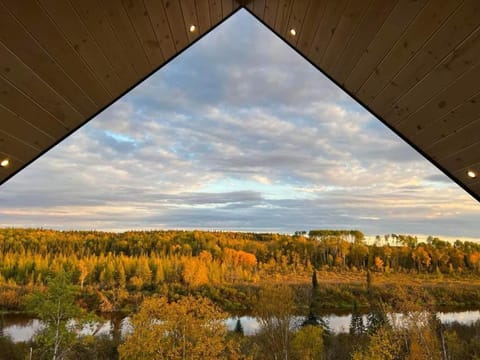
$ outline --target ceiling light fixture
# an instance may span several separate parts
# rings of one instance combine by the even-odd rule
[[[296,30],[293,28],[292,27],[289,31],[292,36],[296,36]]]
[[[7,168],[10,163],[9,159],[5,159],[0,162],[0,167],[5,168],[6,166]]]
[[[191,25],[189,29],[189,31],[193,33],[194,32],[196,31],[196,26],[195,25]]]
[[[468,170],[466,173],[468,177],[473,179],[477,177],[477,172],[473,170]]]

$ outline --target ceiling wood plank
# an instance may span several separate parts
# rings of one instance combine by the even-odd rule
[[[480,28],[454,51],[438,66],[419,82],[395,104],[393,108],[388,114],[389,121],[393,124],[397,124],[402,129],[413,129],[421,127],[446,113],[464,100],[474,95],[478,90],[478,77],[473,79],[465,77],[464,74],[471,72],[470,76],[478,76],[478,72],[473,69],[478,66],[480,50]],[[455,89],[448,92],[444,89],[450,88],[453,85]],[[454,93],[455,90],[459,91]]]
[[[132,83],[136,82],[138,75],[135,71],[134,65],[130,63],[125,50],[122,46],[122,42],[117,38],[107,17],[107,15],[99,5],[97,0],[70,0],[72,5],[84,24],[88,27],[90,33],[100,47],[119,77],[123,88],[129,87]]]
[[[198,22],[200,30],[200,34],[205,34],[211,27],[210,11],[209,6],[208,0],[195,0],[196,4]]]
[[[0,76],[16,86],[21,91],[26,94],[64,124],[73,127],[78,124],[83,120],[83,116],[62,97],[56,92],[36,74],[33,70],[28,67],[6,47],[0,41]]]
[[[149,15],[155,33],[158,41],[159,41],[162,52],[165,58],[169,59],[176,55],[176,51],[173,39],[166,15],[165,11],[161,2],[157,0],[144,0],[145,5]]]
[[[336,63],[344,50],[348,41],[354,33],[362,18],[364,13],[366,12],[370,5],[371,1],[350,1],[341,17],[337,27],[329,44],[325,51],[323,56],[319,64],[321,68],[328,72]]]
[[[152,69],[160,66],[165,60],[160,44],[154,32],[148,12],[143,2],[144,1],[132,0],[122,0],[122,3],[127,14],[146,55]]]
[[[293,0],[278,0],[278,6],[276,14],[275,23],[274,27],[276,31],[280,36],[285,37],[287,30],[288,21],[290,16],[291,11],[291,7]]]
[[[0,104],[12,112],[25,119],[26,119],[35,126],[44,130],[53,137],[61,137],[71,128],[63,124],[49,113],[42,108],[31,99],[20,91],[7,81],[0,76]]]
[[[370,43],[398,1],[399,0],[374,0],[368,9],[356,30],[354,35],[350,39],[348,43],[335,66],[329,71],[329,75],[336,80],[336,82],[342,85],[349,74],[354,67],[356,63]]]
[[[441,159],[441,164],[445,167],[452,173],[465,168],[469,168],[473,165],[479,162],[480,154],[480,141],[472,145],[463,149],[457,153],[451,154],[450,153],[448,157]]]
[[[478,94],[478,79],[480,79],[480,63],[474,68],[465,74],[443,91],[432,99],[426,104],[410,119],[400,124],[398,128],[407,134],[415,133],[415,130],[421,130],[427,124],[434,123],[437,118],[441,118],[446,115],[452,110],[463,103],[464,99],[469,99]],[[477,118],[478,114],[478,106],[476,109],[472,106],[468,107],[477,112],[473,113],[473,117]],[[465,140],[459,137],[458,141],[463,143]],[[454,127],[459,128],[458,122]]]
[[[324,55],[325,51],[329,45],[337,29],[338,24],[343,13],[348,3],[348,0],[336,0],[334,1],[329,1],[326,8],[322,21],[317,31],[311,48],[308,54],[310,60],[319,65]]]
[[[432,145],[449,137],[465,126],[476,120],[480,117],[480,93],[476,93],[472,98],[464,100],[464,102],[443,116],[430,123],[426,124],[423,128],[419,129],[415,134],[411,135],[411,139],[416,143],[427,148]]]
[[[376,67],[384,58],[392,48],[392,44],[396,44],[400,37],[425,6],[428,0],[422,0],[413,2],[409,1],[400,1],[395,7],[376,35],[354,67],[344,83],[351,93],[356,94],[358,90],[368,78],[370,74],[374,71]]]
[[[265,4],[265,8],[263,20],[270,28],[274,28],[278,10],[279,4],[280,3],[276,0],[266,0]]]
[[[21,161],[26,162],[35,157],[41,149],[35,148],[27,144],[16,139],[10,135],[0,130],[0,152],[7,152],[5,153],[15,154],[15,157],[20,159]]]
[[[446,23],[435,32],[422,48],[399,72],[375,98],[370,105],[378,115],[383,116],[390,112],[395,105],[398,99],[404,95],[422,79],[460,44],[480,25],[480,2],[473,0],[466,0],[448,19]]]
[[[0,118],[2,119],[1,126],[2,130],[12,136],[20,140],[40,149],[44,149],[54,142],[55,138],[47,134],[44,131],[37,128],[0,104]]]
[[[20,170],[25,166],[25,162],[22,161],[18,159],[12,154],[5,152],[0,151],[0,159],[5,159],[5,158],[9,159],[10,163],[8,167],[4,168],[0,167],[0,179],[4,179],[14,174]]]
[[[99,1],[100,6],[102,6],[117,37],[123,45],[125,51],[125,55],[133,65],[139,77],[139,80],[151,72],[152,68],[145,53],[143,48],[120,0],[110,0],[106,1]]]
[[[476,190],[476,193],[480,193],[480,180],[478,177],[474,179],[470,178],[466,174],[468,170],[474,170],[480,173],[480,162],[476,162],[478,163],[473,164],[468,168],[459,169],[452,173],[453,176],[473,190],[476,186],[478,186],[478,190]]]
[[[249,9],[257,16],[262,19],[263,19],[265,15],[266,1],[264,0],[256,0],[249,3]]]
[[[229,16],[234,11],[234,7],[233,0],[222,0],[222,14],[223,18],[225,18]],[[237,3],[235,6],[235,10],[239,6]]]
[[[328,0],[315,0],[311,1],[305,17],[303,21],[302,29],[299,35],[299,38],[297,42],[297,48],[305,57],[308,53],[308,52],[312,45],[316,33],[318,28],[322,21],[322,20]]]
[[[172,34],[174,42],[175,47],[178,53],[181,51],[188,46],[187,26],[184,21],[180,5],[179,0],[162,0],[165,11]]]
[[[396,43],[388,54],[370,75],[366,82],[361,87],[358,92],[358,97],[367,102],[373,101],[378,94],[398,72],[419,50],[432,35],[446,20],[451,14],[462,2],[452,1],[442,1],[430,0],[428,4],[422,10],[401,38]]]
[[[308,9],[310,4],[310,0],[293,0],[292,8],[290,16],[288,21],[287,28],[286,37],[289,43],[295,46],[299,39],[299,35],[303,30],[303,23],[305,18],[306,12]],[[290,29],[294,29],[297,33],[296,36],[293,36],[289,33]]]
[[[56,26],[42,8],[35,2],[20,1],[12,0],[2,0],[7,4],[9,9],[28,31],[31,36],[35,38],[38,42],[59,64],[62,68],[96,104],[102,106],[108,103],[110,96],[108,91],[95,76],[87,65],[59,31]]]
[[[181,5],[184,21],[188,29],[190,29],[190,26],[193,25],[196,27],[196,31],[187,31],[188,39],[192,43],[199,35],[199,30],[196,6],[195,4],[195,0],[182,0]]]
[[[82,58],[96,78],[109,93],[115,97],[122,92],[122,85],[119,77],[95,41],[91,36],[88,30],[82,22],[69,2],[62,0],[39,0],[45,10],[53,20],[62,35],[66,41],[75,51],[78,57]]]
[[[456,153],[474,144],[479,141],[478,136],[480,133],[480,114],[477,114],[478,117],[476,121],[470,123],[466,126],[456,130],[455,134],[447,137],[443,139],[428,147],[428,152],[432,154],[435,159],[442,159],[448,156],[449,154]],[[480,160],[480,153],[479,158]]]
[[[12,18],[1,2],[0,4],[0,41],[26,65],[39,75],[43,80],[60,93],[81,113],[85,116],[89,116],[96,110],[96,104],[90,97],[85,94],[79,84],[67,75],[61,67],[24,29],[16,20]]]
[[[480,194],[480,182],[477,182],[469,186],[472,192],[477,193],[475,194]]]
[[[221,0],[209,0],[210,12],[211,23],[213,27],[214,26],[217,25],[222,19],[222,4]]]

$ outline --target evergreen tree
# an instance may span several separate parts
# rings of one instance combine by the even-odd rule
[[[365,331],[365,327],[363,322],[363,318],[362,314],[359,313],[358,308],[356,300],[353,305],[352,313],[351,318],[350,328],[349,330],[350,334],[355,336],[362,335]]]
[[[241,322],[240,318],[238,318],[234,329],[234,333],[238,334],[239,335],[244,336],[244,330],[242,325]]]
[[[388,319],[386,315],[378,306],[374,306],[371,310],[367,316],[367,324],[366,328],[368,333],[371,334],[375,333],[378,329],[384,326],[388,326],[389,324]]]
[[[319,319],[317,317],[313,312],[311,308],[309,314],[302,323],[302,327],[309,325],[313,326],[317,326],[320,325]]]
[[[316,326],[321,327],[323,331],[322,332],[324,336],[327,336],[331,335],[331,330],[327,321],[322,317],[314,314],[312,309],[310,309],[309,314],[301,324],[302,327],[311,326]]]
[[[366,277],[366,281],[367,291],[368,295],[371,295],[372,291],[372,278],[371,273],[369,269],[367,269]]]
[[[316,270],[313,270],[312,279],[312,286],[314,290],[318,288],[318,281],[317,277]]]

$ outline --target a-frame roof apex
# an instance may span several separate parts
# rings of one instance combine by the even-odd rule
[[[293,48],[455,181],[475,198],[480,201],[480,1],[474,0],[417,1],[403,0],[245,0],[70,0],[1,0],[0,5],[0,161],[9,158],[8,167],[0,167],[0,185],[85,123],[110,104],[241,8],[245,8],[288,43]],[[468,170],[479,174],[476,178],[468,177]]]

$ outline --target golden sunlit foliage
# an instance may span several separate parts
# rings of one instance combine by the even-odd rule
[[[120,359],[131,360],[178,359],[190,359],[194,360],[207,359],[236,359],[236,353],[233,344],[226,340],[227,331],[224,320],[228,316],[207,299],[203,298],[185,297],[175,302],[168,302],[165,297],[159,298],[149,298],[144,301],[139,312],[131,318],[132,332],[126,338],[125,342],[119,347]]]
[[[288,358],[290,343],[293,335],[291,330],[293,326],[292,318],[295,308],[294,295],[291,288],[287,285],[283,284],[276,284],[274,285],[266,285],[260,292],[258,300],[254,312],[260,326],[260,330],[259,337],[264,349],[267,349],[266,358],[277,359]]]
[[[321,360],[325,358],[324,356],[323,329],[319,326],[308,325],[301,328],[295,333],[291,342],[292,353],[294,358],[300,360]]]
[[[1,308],[13,310],[21,308],[20,296],[34,288],[43,286],[50,275],[66,272],[85,295],[85,301],[93,308],[112,311],[121,309],[127,300],[134,306],[141,300],[141,293],[157,292],[170,297],[191,292],[199,292],[229,308],[248,308],[248,291],[239,289],[245,286],[257,286],[264,282],[284,282],[300,284],[308,283],[314,269],[318,270],[323,282],[344,282],[358,283],[358,279],[367,270],[387,276],[398,274],[415,274],[437,277],[461,274],[479,275],[480,244],[458,241],[453,244],[430,237],[426,243],[419,243],[415,237],[391,234],[377,239],[374,245],[367,245],[360,231],[313,230],[307,238],[303,232],[293,235],[192,231],[134,231],[122,233],[113,233],[89,231],[59,231],[36,229],[0,229],[0,291],[4,294],[0,298]],[[333,296],[329,306],[338,304],[338,297],[346,298],[346,307],[351,305],[350,299],[357,290],[348,288],[346,293],[340,294],[340,289],[323,286]],[[89,294],[96,294],[94,299]]]

